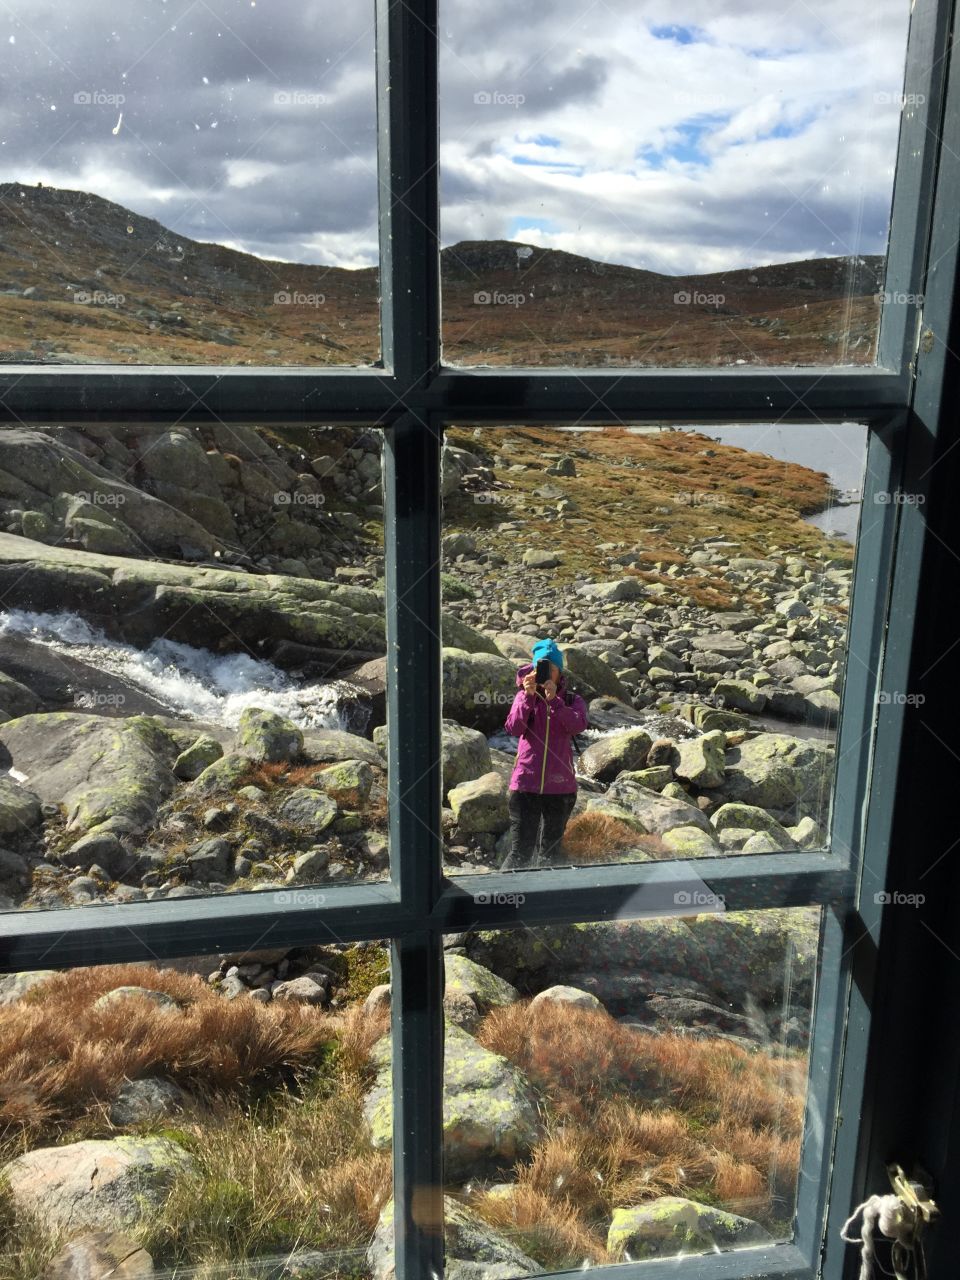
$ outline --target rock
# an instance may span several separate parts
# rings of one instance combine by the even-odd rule
[[[0,775],[0,834],[12,837],[21,837],[42,823],[41,797],[8,777]],[[6,732],[10,726],[22,723],[19,719],[0,726],[0,733]],[[4,737],[0,736],[0,743],[6,742]]]
[[[451,1023],[472,1034],[476,1029],[481,1019],[480,1013],[474,1000],[466,992],[452,991],[444,991],[443,1002],[444,1015]]]
[[[554,552],[529,548],[523,552],[522,563],[524,567],[536,569],[551,569],[561,563],[561,557]]]
[[[188,848],[187,862],[195,879],[208,882],[224,879],[228,875],[232,849],[230,843],[225,839],[213,837]]]
[[[732,707],[753,714],[758,714],[764,709],[767,700],[765,694],[748,680],[722,680],[717,683],[714,689],[714,694],[724,707]]]
[[[207,735],[200,735],[195,742],[178,756],[173,766],[173,771],[176,777],[182,780],[192,781],[210,765],[223,756],[223,748],[219,741]]]
[[[674,799],[663,792],[657,793],[619,777],[608,787],[607,798],[630,811],[642,824],[647,833],[660,835],[676,827],[692,826],[710,832],[709,821],[702,811],[684,799]]]
[[[794,850],[795,846],[789,837],[777,838],[767,832],[755,832],[741,845],[741,851],[745,854],[760,854]]]
[[[637,1261],[655,1257],[672,1257],[679,1254],[714,1253],[721,1249],[773,1242],[773,1237],[756,1222],[682,1197],[663,1196],[644,1204],[614,1209],[607,1239],[607,1249],[615,1259]]]
[[[15,888],[23,889],[28,888],[31,882],[31,873],[29,864],[22,856],[14,852],[0,848],[0,884],[11,890]]]
[[[36,971],[22,971],[0,976],[0,1007],[16,1004],[33,988],[40,985],[51,977],[56,976],[57,970],[38,970]]]
[[[724,780],[726,737],[722,730],[712,730],[701,737],[682,741],[678,744],[679,760],[674,770],[678,778],[686,780],[700,788],[713,788],[721,785]]]
[[[442,676],[443,716],[488,734],[502,728],[516,692],[516,666],[507,659],[486,653],[469,653],[464,649],[444,647],[442,651],[443,672]],[[0,738],[4,729],[0,725]]]
[[[466,1032],[445,1019],[445,1053],[443,1115],[445,1175],[453,1180],[476,1176],[480,1171],[513,1164],[527,1155],[543,1135],[535,1095],[528,1081],[506,1058],[485,1049]],[[363,1109],[374,1149],[382,1150],[390,1147],[392,1135],[391,1042],[389,1034],[375,1042],[369,1058],[378,1069],[376,1082],[364,1101]]]
[[[445,973],[445,993],[455,993],[469,995],[483,1015],[494,1008],[509,1006],[520,998],[517,990],[510,984],[483,966],[460,954],[445,953],[444,959]]]
[[[443,794],[445,799],[450,790],[469,780],[475,779],[491,771],[492,764],[489,746],[485,735],[478,730],[463,727],[452,720],[444,719],[442,726],[442,764]]]
[[[826,843],[820,828],[816,821],[811,816],[805,816],[794,826],[786,828],[788,834],[799,849],[816,849],[824,847]]]
[[[508,829],[510,820],[507,803],[507,787],[504,778],[494,770],[451,789],[448,794],[449,804],[454,813],[461,834],[499,833]]]
[[[790,598],[779,601],[775,606],[775,611],[778,615],[790,619],[804,618],[812,616],[809,608],[802,600],[795,598]]]
[[[293,868],[293,878],[298,881],[308,881],[316,878],[329,863],[329,854],[327,850],[318,847],[299,855],[294,859]]]
[[[693,650],[710,654],[716,654],[722,658],[735,659],[742,659],[750,657],[752,653],[751,646],[741,638],[732,634],[726,634],[722,633],[694,635],[690,641],[690,646]]]
[[[576,593],[586,598],[603,603],[617,601],[641,599],[645,593],[645,583],[639,577],[627,577],[612,581],[589,583],[576,588]]]
[[[363,1006],[365,1012],[372,1012],[390,1006],[391,988],[390,983],[382,983],[373,987],[364,1001]]]
[[[38,1148],[14,1159],[3,1167],[16,1207],[43,1219],[49,1226],[69,1230],[82,1226],[134,1229],[162,1204],[177,1173],[191,1169],[193,1162],[188,1153],[169,1138],[122,1136],[109,1140],[89,1140],[62,1146]]]
[[[322,1005],[327,1003],[329,998],[325,987],[313,977],[308,975],[273,984],[270,989],[273,1000],[286,1000],[308,1005]]]
[[[304,731],[303,762],[317,764],[336,761],[361,760],[381,770],[386,766],[386,759],[374,742],[348,731],[335,729],[323,729]]]
[[[237,729],[236,750],[259,762],[277,762],[298,760],[303,746],[303,733],[291,720],[271,711],[254,707],[246,707],[241,713]]]
[[[584,692],[582,686],[587,686],[587,692],[612,697],[629,706],[632,702],[630,693],[609,665],[584,645],[563,645],[562,650],[564,657],[564,668],[571,686],[579,691]]]
[[[448,1195],[443,1195],[443,1230],[445,1246],[445,1275],[448,1280],[510,1280],[514,1277],[543,1273],[543,1268],[520,1250],[507,1235],[493,1227],[463,1203]],[[375,1232],[367,1251],[366,1258],[372,1280],[395,1280],[395,1202],[391,1197],[381,1212]]]
[[[40,711],[42,707],[42,701],[33,690],[4,672],[0,670],[0,710],[4,719],[15,718]]]
[[[551,1001],[582,1008],[603,1010],[602,1002],[591,993],[575,987],[559,984],[545,989],[534,996],[530,1003],[530,1009]]]
[[[640,770],[644,765],[653,740],[648,732],[640,727],[608,735],[591,744],[580,756],[579,765],[583,772],[599,781],[611,781],[620,773],[626,770]]]
[[[122,1127],[136,1124],[168,1116],[182,1109],[188,1095],[175,1083],[162,1077],[145,1077],[140,1079],[123,1081],[110,1108],[110,1119],[113,1124]]]
[[[724,849],[704,830],[695,826],[678,826],[665,831],[662,836],[663,843],[679,857],[687,858],[720,856]]]
[[[339,807],[360,807],[366,802],[373,784],[374,776],[371,765],[365,760],[345,760],[328,766],[319,772],[314,779],[315,786],[319,788],[332,798]]]
[[[116,874],[130,861],[126,851],[115,833],[101,823],[93,828],[61,854],[61,861],[67,866],[78,867],[86,871],[96,863]]]
[[[93,1009],[101,1009],[109,1007],[118,1001],[133,997],[146,999],[158,1009],[168,1012],[179,1012],[180,1006],[176,1000],[164,992],[136,985],[125,985],[113,989],[101,995],[93,1004]]]
[[[759,734],[728,750],[726,771],[722,791],[725,800],[737,801],[764,809],[793,810],[799,803],[804,809],[827,813],[834,766],[833,745],[817,739],[802,739],[782,734]]]
[[[253,763],[248,755],[236,752],[227,752],[203,769],[190,784],[189,791],[195,795],[205,796],[230,791],[241,791],[241,780],[250,774]]]
[[[470,653],[489,653],[499,656],[499,650],[492,638],[463,622],[452,613],[444,612],[441,617],[441,636],[443,645],[463,650]]]
[[[101,1231],[91,1232],[71,1241],[51,1260],[40,1274],[39,1280],[152,1280],[154,1273],[153,1258],[132,1236],[106,1229]]]
[[[171,769],[180,751],[174,737],[155,717],[142,715],[118,719],[76,712],[45,712],[0,724],[0,743],[8,751],[17,769],[28,776],[29,783],[41,801],[65,805],[68,830],[86,831],[114,815],[127,816],[140,831],[154,821],[159,803],[169,795],[177,782]],[[4,810],[4,780],[0,778],[0,824]]]
[[[279,808],[279,815],[284,821],[296,826],[308,827],[313,835],[318,835],[333,822],[338,813],[337,804],[332,798],[323,792],[310,788],[302,787],[295,789],[288,795]]]
[[[792,835],[779,822],[763,809],[756,806],[739,803],[725,803],[715,810],[710,819],[713,826],[719,833],[728,829],[749,828],[751,833],[764,832],[780,842],[778,848],[791,848],[796,844]]]

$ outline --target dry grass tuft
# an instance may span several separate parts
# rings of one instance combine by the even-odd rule
[[[648,835],[637,831],[625,822],[611,815],[598,811],[586,811],[571,817],[565,829],[563,839],[563,847],[571,858],[584,863],[609,861],[614,854],[642,851],[651,859],[676,857],[657,835]]]

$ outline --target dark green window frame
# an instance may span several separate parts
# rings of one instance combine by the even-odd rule
[[[484,928],[637,917],[683,888],[707,886],[733,910],[820,905],[824,910],[795,1238],[787,1244],[674,1261],[593,1268],[593,1274],[658,1279],[688,1274],[713,1280],[766,1276],[840,1279],[853,1253],[838,1237],[849,1207],[884,1186],[877,1128],[854,1122],[868,1111],[880,1064],[871,1031],[870,975],[883,971],[895,939],[872,895],[886,883],[909,707],[895,700],[877,707],[878,691],[909,687],[919,580],[930,541],[921,503],[873,504],[880,490],[927,495],[947,413],[948,332],[956,309],[957,244],[955,211],[960,207],[960,74],[950,54],[951,0],[914,0],[903,93],[920,105],[903,110],[885,287],[893,295],[924,295],[923,305],[883,307],[876,367],[796,369],[469,371],[441,366],[439,338],[437,0],[376,0],[381,218],[382,364],[372,370],[4,366],[0,371],[0,421],[50,422],[352,422],[378,425],[384,430],[391,876],[389,882],[326,888],[323,905],[274,906],[267,895],[247,894],[4,915],[0,928],[0,971],[163,959],[197,952],[342,940],[391,938],[393,980],[394,1160],[398,1280],[443,1275],[442,1173],[443,934],[476,924],[474,892],[523,894],[522,905],[484,906]],[[440,453],[444,423],[784,420],[798,425],[846,417],[870,426],[863,511],[870,513],[858,543],[828,852],[720,858],[696,863],[645,863],[447,879],[441,875]]]

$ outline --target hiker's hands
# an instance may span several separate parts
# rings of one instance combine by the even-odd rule
[[[548,702],[552,700],[556,696],[557,688],[556,684],[551,680],[547,680],[543,686],[544,694]]]
[[[536,695],[536,675],[535,671],[530,671],[523,679],[523,688],[526,693],[532,695]]]

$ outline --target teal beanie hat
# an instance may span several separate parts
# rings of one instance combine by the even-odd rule
[[[552,639],[541,639],[533,646],[532,655],[535,662],[545,658],[552,662],[562,671],[563,667],[563,656],[560,650]]]

